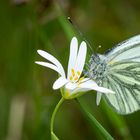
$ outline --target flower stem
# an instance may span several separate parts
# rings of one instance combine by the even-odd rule
[[[54,121],[54,120],[57,112],[59,108],[64,101],[65,99],[62,97],[56,106],[53,112],[51,119],[50,130],[52,134],[53,132],[54,127],[53,129]]]
[[[80,99],[76,99],[79,105],[82,112],[86,118],[90,123],[93,127],[95,127],[104,138],[106,140],[114,140],[114,139],[105,129],[95,118],[90,112],[89,113],[87,109],[85,104],[84,106],[79,100]]]

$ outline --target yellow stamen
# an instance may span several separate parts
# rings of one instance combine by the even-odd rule
[[[81,77],[78,82],[80,84],[84,79],[84,77]]]
[[[72,67],[71,72],[74,73],[75,73],[75,71]]]
[[[72,76],[74,77],[75,75],[75,70],[73,69],[71,69]]]
[[[77,74],[80,75],[81,74],[80,71],[77,71]]]
[[[75,81],[79,79],[78,78],[77,75],[74,79]]]
[[[72,73],[73,78],[75,75],[75,73]]]
[[[71,77],[68,79],[72,80],[73,78],[73,76],[69,76]]]

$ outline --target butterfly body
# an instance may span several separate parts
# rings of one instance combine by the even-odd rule
[[[107,68],[106,70],[106,66],[105,57],[102,55],[97,54],[95,55],[96,54],[92,55],[89,61],[88,70],[87,74],[88,76],[89,77],[93,79],[100,85],[101,85],[101,83],[106,74],[105,75]]]

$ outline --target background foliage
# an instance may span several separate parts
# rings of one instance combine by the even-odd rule
[[[1,72],[0,81],[0,140],[50,140],[49,124],[52,112],[61,95],[60,95],[59,91],[52,91],[52,82],[56,79],[57,75],[56,73],[48,69],[39,66],[33,63],[36,60],[42,60],[37,54],[35,50],[40,49],[46,50],[56,56],[66,68],[67,64],[69,49],[69,43],[71,38],[75,33],[79,38],[84,39],[79,34],[79,30],[91,45],[95,52],[99,44],[103,47],[97,51],[101,53],[113,46],[117,43],[123,40],[140,33],[140,0],[60,0],[56,1],[48,0],[1,0],[0,7],[0,74]],[[95,98],[96,94],[86,94],[79,99],[88,107],[87,108],[110,133],[117,140],[138,140],[140,136],[139,130],[140,126],[139,117],[140,119],[140,111],[127,116],[121,116],[116,113],[102,100],[101,104],[98,108],[95,103]],[[71,100],[64,103],[57,115],[55,126],[56,134],[63,140],[84,140],[103,139],[95,128],[84,117],[80,110],[78,105],[75,100]],[[74,27],[69,22],[67,17],[71,17]]]

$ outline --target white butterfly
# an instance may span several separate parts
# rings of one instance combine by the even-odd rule
[[[96,54],[92,55],[89,62],[88,67],[87,66],[88,71],[86,74],[91,78],[95,80],[99,85],[107,88],[110,89],[116,93],[117,94],[103,94],[99,93],[98,92],[96,101],[99,105],[101,98],[102,95],[105,99],[115,110],[116,111],[121,114],[127,114],[131,113],[140,109],[140,35],[131,38],[121,43],[120,43],[115,47],[110,50],[107,51],[104,55]]]

